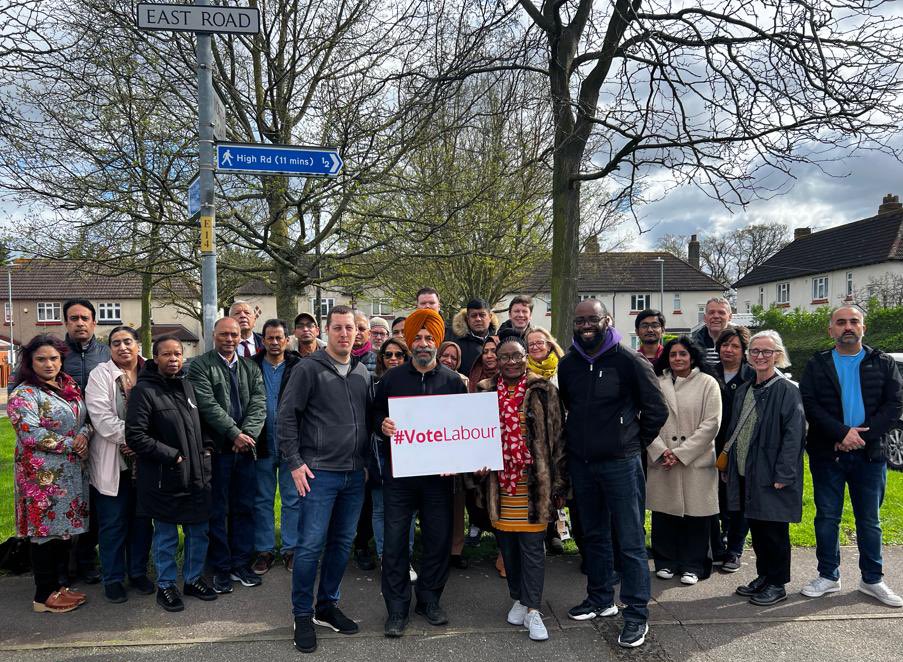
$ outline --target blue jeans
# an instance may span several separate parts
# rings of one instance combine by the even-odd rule
[[[153,550],[154,563],[157,571],[157,584],[160,589],[175,585],[178,573],[176,562],[176,554],[179,540],[177,524],[155,520],[154,525]],[[183,558],[183,578],[186,583],[190,583],[200,577],[203,571],[208,545],[208,522],[193,524],[183,524],[184,541]]]
[[[314,614],[313,594],[318,565],[323,556],[317,595],[317,610],[337,603],[340,596],[340,584],[349,559],[360,513],[364,499],[364,470],[348,472],[327,471],[313,470],[315,477],[311,482],[311,491],[305,496],[300,498],[300,515],[292,578],[292,600],[294,616]]]
[[[848,453],[841,453],[837,459],[810,456],[810,467],[813,483],[816,512],[814,527],[816,536],[818,568],[819,575],[835,581],[839,579],[840,554],[839,539],[839,526],[843,510],[845,487],[849,486],[850,499],[854,514],[859,554],[859,565],[863,581],[870,584],[882,581],[882,533],[879,518],[879,511],[884,499],[887,476],[886,462],[868,462],[863,452],[855,451]]]
[[[98,523],[98,542],[103,582],[107,584],[124,581],[127,571],[130,578],[143,577],[147,575],[147,568],[153,533],[152,523],[150,518],[136,516],[136,492],[129,470],[120,473],[119,491],[116,496],[102,495],[92,485],[91,496],[95,505]]]
[[[620,562],[620,599],[625,605],[624,621],[644,622],[648,620],[648,602],[650,598],[650,580],[644,528],[645,504],[645,483],[640,456],[587,463],[572,457],[568,463],[572,484],[580,515],[583,538],[581,545],[587,570],[587,598],[593,605],[604,607],[614,604],[615,577],[611,527],[614,527],[619,544]]]
[[[250,565],[254,542],[254,507],[257,490],[255,460],[250,452],[237,453],[215,453],[213,457],[212,498],[212,508],[209,531],[209,564],[215,573],[225,573]]]
[[[300,497],[289,470],[285,464],[272,454],[268,457],[258,459],[256,464],[257,486],[254,510],[254,551],[276,553],[275,538],[274,505],[278,473],[278,481],[281,505],[280,525],[282,542],[281,549],[282,553],[292,552],[296,546],[300,505]]]
[[[372,507],[372,517],[371,521],[374,534],[374,539],[378,556],[382,558],[384,541],[384,504],[383,491],[382,487],[375,487],[371,489]],[[411,521],[409,541],[409,551],[412,556],[413,551],[415,536],[416,514]]]

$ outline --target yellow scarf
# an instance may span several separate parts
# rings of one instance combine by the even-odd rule
[[[550,379],[556,374],[559,361],[559,357],[554,352],[550,352],[549,356],[541,362],[536,362],[532,357],[528,356],[528,370],[533,373],[545,379]]]

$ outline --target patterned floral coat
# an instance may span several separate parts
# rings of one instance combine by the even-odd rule
[[[88,531],[88,478],[85,464],[72,449],[73,440],[80,433],[90,436],[90,426],[85,424],[86,408],[81,397],[69,402],[50,389],[22,383],[11,393],[7,408],[9,419],[17,434],[14,463],[15,469],[15,514],[17,535],[37,538],[50,537],[67,537]],[[63,389],[73,380],[61,372]]]

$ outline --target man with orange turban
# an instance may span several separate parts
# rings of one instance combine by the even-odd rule
[[[385,457],[390,459],[383,471],[384,537],[382,572],[382,589],[388,613],[385,629],[386,637],[401,637],[407,625],[411,599],[409,576],[409,529],[412,516],[419,510],[423,550],[416,588],[417,602],[415,613],[422,615],[431,625],[443,625],[449,621],[445,613],[438,603],[448,578],[453,526],[453,476],[433,475],[405,477],[394,477],[388,443],[395,430],[395,423],[388,416],[388,399],[394,397],[459,394],[467,392],[459,374],[437,362],[437,349],[444,338],[444,323],[439,313],[431,309],[418,309],[408,316],[404,325],[404,336],[413,356],[412,361],[386,372],[377,385],[374,401],[375,425],[381,431]]]

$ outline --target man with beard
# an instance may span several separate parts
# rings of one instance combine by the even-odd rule
[[[319,338],[319,329],[318,322],[311,313],[302,312],[294,319],[294,329],[293,336],[295,349],[302,358],[310,355],[326,346],[326,342]]]
[[[581,545],[588,577],[586,599],[567,613],[574,620],[587,620],[600,616],[614,616],[618,610],[614,602],[613,529],[619,542],[620,572],[620,599],[626,606],[619,644],[626,647],[642,646],[648,629],[649,572],[644,533],[645,483],[640,457],[667,419],[668,411],[650,364],[636,352],[620,345],[621,334],[610,325],[605,306],[594,298],[577,304],[574,321],[574,344],[560,364],[558,374],[561,398],[568,412],[565,431],[569,472],[583,531]]]
[[[863,312],[852,306],[843,306],[833,311],[828,330],[835,343],[834,349],[817,352],[809,361],[802,376],[800,389],[808,422],[807,443],[816,510],[814,522],[818,576],[801,589],[803,595],[814,598],[840,591],[840,563],[839,526],[844,505],[844,493],[848,485],[855,519],[861,576],[858,590],[892,607],[903,607],[903,600],[883,581],[882,534],[879,516],[887,480],[886,453],[888,434],[903,412],[901,377],[893,359],[883,352],[861,344],[866,329]]]
[[[417,599],[416,613],[423,615],[431,625],[447,624],[448,618],[438,603],[449,574],[449,559],[452,540],[453,494],[454,477],[442,475],[395,477],[390,462],[383,473],[384,519],[384,552],[382,570],[382,589],[388,613],[385,629],[386,637],[401,637],[406,627],[411,599],[409,580],[409,529],[412,515],[419,510],[423,551],[416,589]],[[404,335],[413,355],[412,360],[387,372],[377,385],[374,401],[374,426],[383,433],[382,443],[388,444],[395,431],[395,423],[388,416],[388,399],[392,397],[455,394],[468,392],[459,374],[437,362],[437,349],[444,339],[444,322],[437,311],[427,308],[415,310],[405,321]],[[392,458],[387,448],[384,456]]]
[[[662,340],[665,330],[665,317],[660,311],[653,309],[645,309],[639,313],[635,319],[635,332],[641,343],[638,352],[654,366],[662,351]]]
[[[461,373],[467,375],[482,352],[482,348],[486,338],[495,334],[498,327],[498,319],[492,311],[490,305],[484,299],[476,298],[468,302],[466,308],[455,315],[452,322],[452,329],[456,336],[455,341],[461,349],[461,362],[460,369]]]

